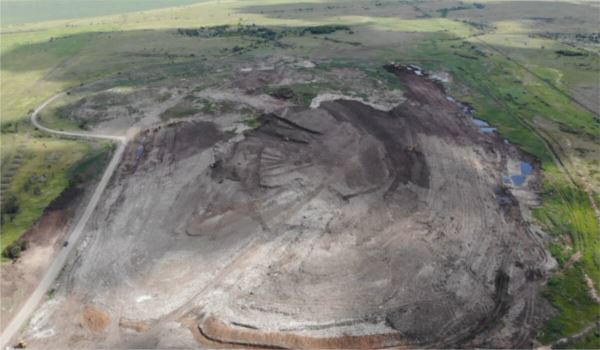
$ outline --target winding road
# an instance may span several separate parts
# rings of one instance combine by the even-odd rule
[[[11,321],[0,336],[0,349],[9,346],[11,340],[28,320],[64,266],[70,253],[74,248],[106,187],[116,168],[123,154],[127,141],[127,137],[79,132],[61,131],[52,129],[42,125],[38,119],[38,114],[48,105],[55,100],[65,95],[65,91],[50,98],[37,107],[31,116],[31,122],[35,127],[48,133],[63,136],[88,139],[104,139],[118,142],[118,146],[111,160],[95,190],[82,215],[74,228],[68,235],[66,239],[70,244],[60,250],[52,263],[36,288],[16,315]]]

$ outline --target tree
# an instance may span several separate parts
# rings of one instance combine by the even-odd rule
[[[13,216],[20,212],[20,206],[18,201],[15,195],[11,194],[7,196],[2,203],[1,208],[1,214],[4,215],[8,215]]]

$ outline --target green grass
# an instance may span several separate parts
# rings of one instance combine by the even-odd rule
[[[588,349],[600,349],[600,331],[596,330],[591,332],[584,337],[573,344],[567,344],[564,348]]]
[[[3,25],[11,25],[31,22],[35,22],[64,19],[73,19],[77,18],[102,16],[167,7],[186,5],[201,2],[202,0],[99,0],[90,1],[55,0],[3,0],[0,6],[2,15],[1,18]]]
[[[552,277],[545,294],[552,303],[560,310],[559,314],[551,319],[539,335],[540,340],[545,343],[549,343],[569,335],[576,333],[586,326],[599,320],[600,308],[590,297],[583,275],[585,272],[594,282],[595,287],[598,291],[600,277],[599,232],[593,211],[589,204],[587,194],[578,188],[565,185],[563,180],[557,184],[552,180],[546,180],[544,186],[544,204],[535,211],[536,216],[548,231],[562,241],[562,245],[555,245],[552,251],[559,261],[563,262],[576,251],[583,252],[583,257],[579,262],[564,272]],[[564,238],[567,234],[573,243],[572,248]]]
[[[20,211],[12,218],[4,217],[2,221],[2,228],[0,238],[0,251],[21,237],[41,216],[45,208],[69,186],[69,178],[66,171],[90,152],[91,146],[87,143],[49,138],[34,138],[26,141],[25,159],[14,175],[13,179],[7,192],[17,196],[20,207]],[[11,135],[12,144],[17,144],[23,136]]]
[[[108,142],[102,142],[104,143],[97,144],[95,148],[89,152],[84,157],[67,169],[66,173],[70,186],[78,186],[81,184],[97,180],[102,174],[106,165],[108,164],[115,148],[115,145]]]
[[[291,96],[290,100],[296,104],[308,106],[311,102],[313,98],[317,96],[319,92],[322,92],[328,90],[333,90],[333,86],[329,84],[319,83],[307,83],[303,84],[297,83],[299,84],[294,84],[278,86],[271,86],[267,88],[264,92],[268,94],[276,94],[282,91],[291,91]]]
[[[551,277],[548,283],[549,287],[544,295],[556,306],[561,310],[560,314],[549,321],[543,330],[538,336],[539,340],[544,344],[548,344],[557,340],[566,335],[574,334],[599,319],[600,307],[590,297],[580,269],[573,268]]]
[[[188,117],[200,112],[200,109],[193,106],[189,101],[184,100],[171,107],[164,111],[164,113],[160,116],[162,120],[167,120],[171,119]]]
[[[60,130],[74,130],[81,131],[83,125],[77,123],[66,116],[62,109],[71,104],[75,103],[78,97],[66,96],[62,98],[55,100],[42,111],[39,113],[38,120],[44,125],[53,129]]]
[[[51,79],[48,75],[53,67],[80,52],[93,38],[95,34],[87,33],[59,39],[27,45],[16,45],[11,42],[17,38],[9,38],[12,40],[6,40],[3,34],[2,39],[2,64],[0,88],[2,94],[0,98],[2,118],[2,124],[13,121],[26,118],[29,112],[45,99],[74,84],[64,80]]]
[[[249,127],[253,129],[256,129],[260,127],[261,126],[261,122],[255,117],[250,117],[252,118],[247,118],[242,121]]]

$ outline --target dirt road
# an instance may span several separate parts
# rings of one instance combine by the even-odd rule
[[[63,92],[54,96],[43,103],[34,111],[31,117],[32,124],[37,128],[46,132],[57,135],[79,138],[100,139],[106,139],[116,141],[119,143],[111,161],[106,169],[91,198],[83,214],[75,227],[66,239],[70,244],[65,247],[60,251],[37,287],[17,314],[8,325],[0,337],[0,347],[4,347],[10,344],[10,340],[29,318],[32,313],[40,302],[48,289],[56,278],[63,267],[70,253],[75,246],[83,231],[101,196],[104,191],[120,160],[127,143],[126,137],[100,134],[74,132],[53,130],[40,124],[38,120],[38,114],[50,103],[66,94],[67,93]]]

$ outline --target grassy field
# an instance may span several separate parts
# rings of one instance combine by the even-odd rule
[[[90,163],[90,144],[80,142],[37,137],[26,121],[30,111],[43,100],[60,91],[108,77],[119,77],[121,85],[145,84],[128,76],[131,70],[153,72],[164,79],[194,75],[217,76],[217,72],[205,66],[226,57],[250,60],[276,54],[330,60],[318,70],[339,66],[362,66],[367,72],[395,88],[401,88],[378,68],[388,60],[419,64],[429,69],[448,71],[454,79],[450,94],[473,105],[480,117],[499,129],[500,134],[538,159],[543,169],[543,204],[535,210],[536,219],[552,237],[549,248],[561,266],[578,251],[582,254],[581,260],[552,277],[545,295],[560,310],[538,337],[545,344],[575,333],[598,318],[598,306],[589,297],[583,276],[588,275],[600,291],[600,262],[599,223],[589,197],[600,199],[599,145],[600,125],[594,107],[597,97],[600,62],[598,46],[592,42],[543,36],[549,33],[568,32],[597,33],[597,4],[558,2],[545,3],[480,1],[476,4],[453,1],[364,1],[330,2],[313,0],[298,2],[282,0],[218,1],[165,0],[118,2],[113,0],[75,1],[65,8],[66,0],[10,0],[2,2],[0,107],[2,132],[2,175],[13,168],[8,193],[14,193],[23,209],[13,220],[2,224],[2,248],[16,239],[37,220],[44,208],[68,185],[69,169],[83,159]],[[234,26],[253,24],[279,29],[331,24],[351,26],[351,30],[322,35],[288,35],[279,39],[280,46],[256,44],[258,38],[241,35],[222,37],[195,37],[178,34],[176,28],[198,28],[226,24]],[[44,117],[56,128],[75,128],[79,127],[55,115],[52,107]],[[315,86],[292,86],[303,104],[315,93]],[[33,194],[29,179],[44,174],[46,179],[38,195]],[[598,335],[592,335],[572,346],[587,347],[600,346]],[[25,154],[17,167],[9,167],[18,152]],[[569,13],[570,20],[555,18],[557,13]],[[65,9],[58,11],[38,11],[45,6]],[[237,57],[231,50],[236,46],[244,49]],[[187,114],[190,110],[171,110],[176,114]],[[55,108],[72,100],[57,101]]]
[[[10,198],[15,194],[19,209],[14,215],[2,215],[2,236],[0,242],[1,251],[21,236],[40,216],[49,203],[59,196],[61,192],[69,186],[68,170],[79,161],[91,152],[91,147],[88,143],[40,137],[30,137],[18,134],[2,134],[2,138],[6,139],[7,148],[3,148],[3,156],[14,160],[18,153],[23,159],[22,163],[14,171],[9,167],[3,167],[3,176],[11,176],[10,186],[4,191],[6,198]],[[19,149],[20,144],[25,146]]]
[[[0,4],[0,8],[2,13],[1,20],[3,24],[10,25],[35,22],[64,19],[72,19],[86,17],[92,17],[133,12],[175,6],[186,5],[199,2],[201,0],[131,0],[127,1],[115,0],[87,0],[81,1],[59,0],[3,0]]]

